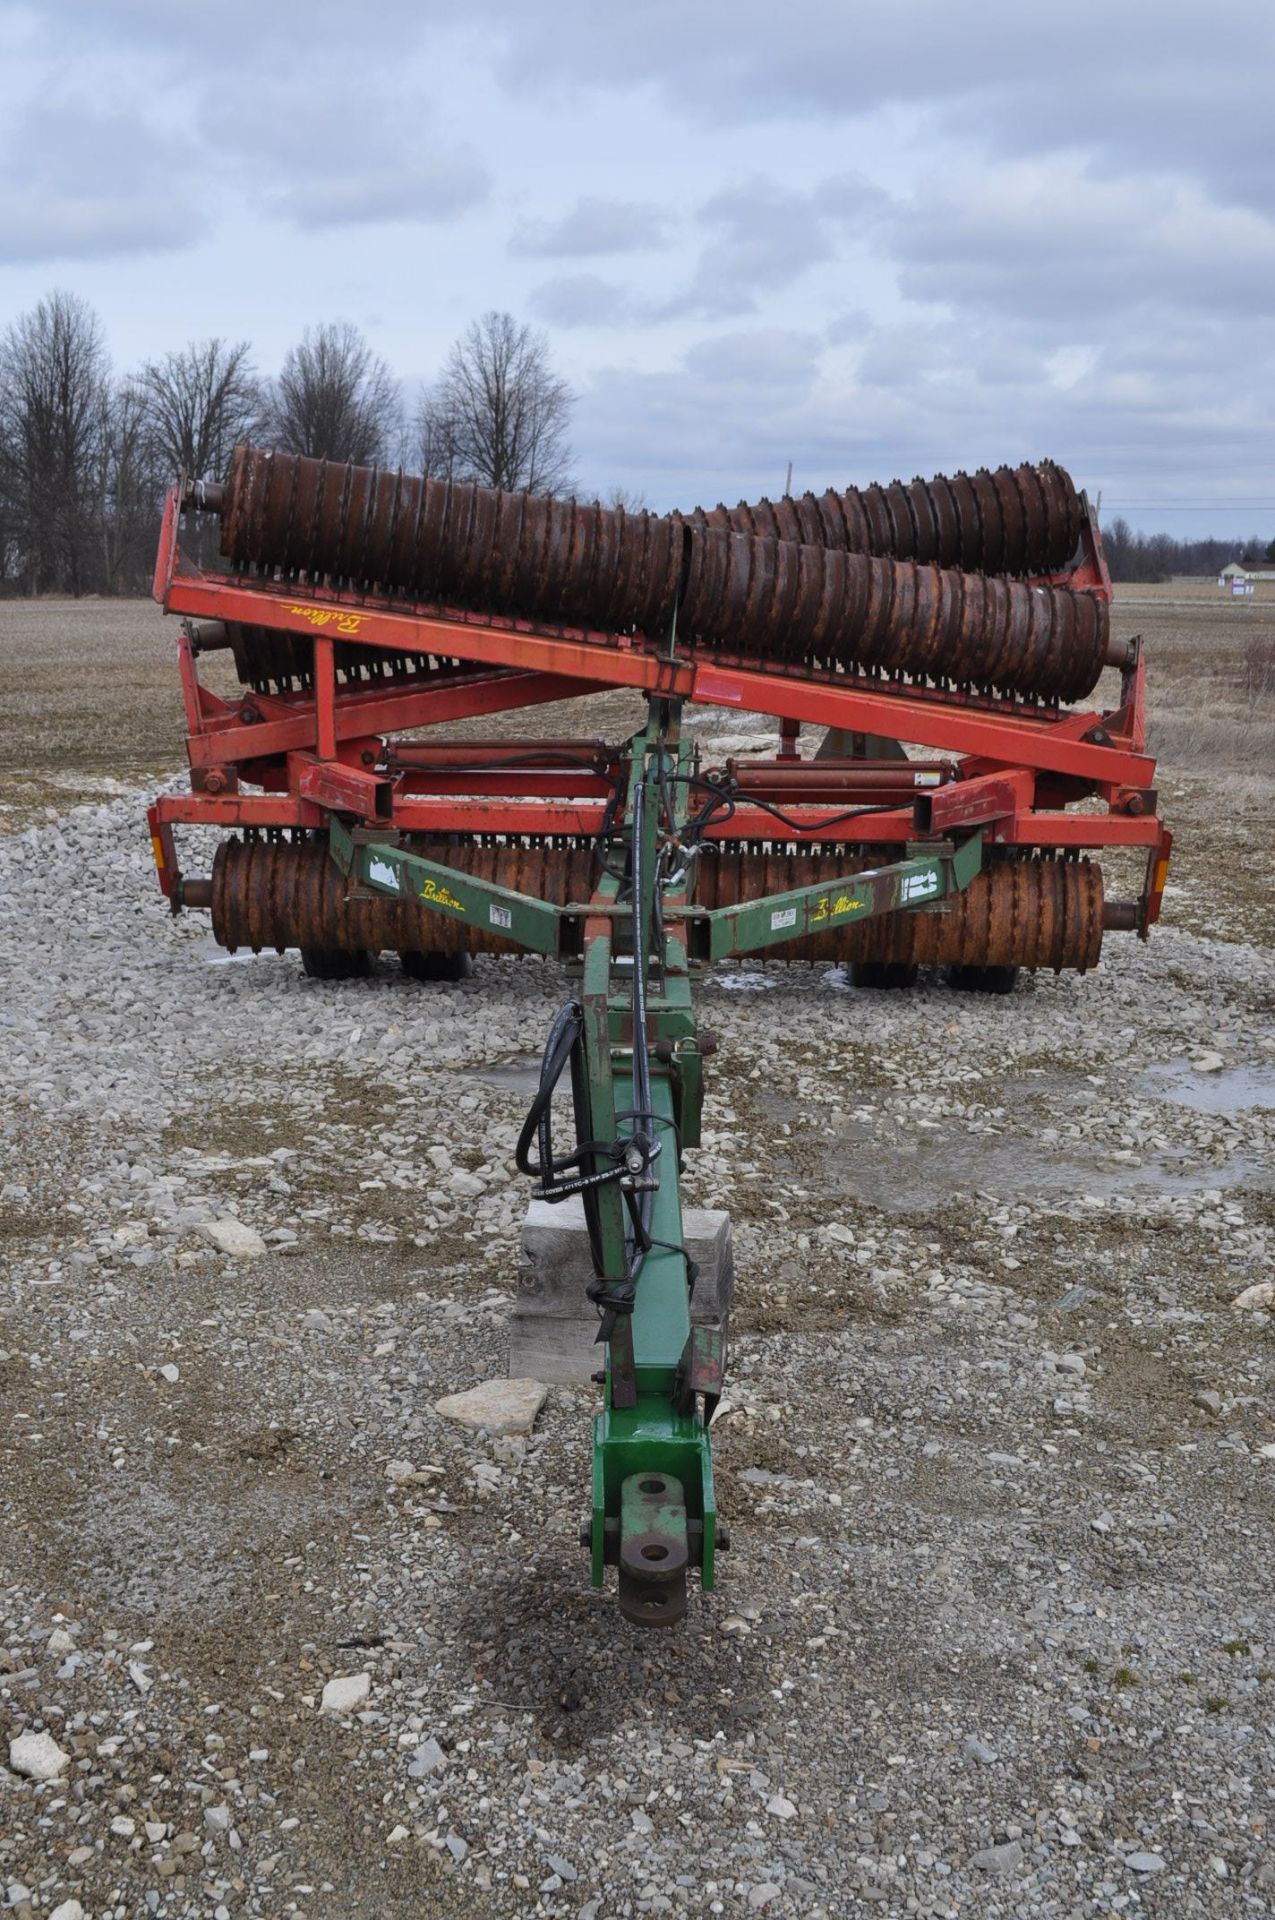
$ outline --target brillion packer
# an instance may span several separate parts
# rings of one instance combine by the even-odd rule
[[[1109,931],[1147,935],[1159,913],[1171,841],[1157,813],[1140,647],[1111,639],[1109,580],[1093,515],[1065,472],[1048,464],[685,514],[658,515],[417,478],[239,446],[224,483],[180,482],[167,499],[154,592],[182,621],[178,643],[192,790],[157,799],[149,818],[160,882],[173,910],[205,908],[224,947],[297,949],[311,975],[354,976],[387,949],[420,981],[456,978],[477,954],[537,953],[565,960],[571,995],[553,1022],[516,1159],[546,1200],[581,1196],[596,1276],[603,1408],[595,1417],[591,1516],[584,1530],[596,1586],[615,1565],[622,1611],[637,1624],[668,1625],[686,1611],[688,1569],[711,1588],[722,1535],[714,1499],[708,1424],[724,1381],[723,1336],[691,1321],[694,1268],[683,1242],[679,1171],[699,1140],[708,1036],[697,1030],[692,989],[698,968],[743,954],[847,965],[862,987],[909,985],[922,965],[943,967],[957,988],[1008,991],[1021,969],[1091,969]],[[646,695],[646,725],[630,739],[438,738],[431,728],[615,688]],[[777,753],[710,764],[682,723],[689,702],[777,719]],[[1146,873],[1136,898],[1108,901],[1094,853],[1140,849]],[[175,831],[191,823],[225,830],[209,877],[184,876]],[[200,683],[202,654],[229,649],[242,690],[227,700]],[[1103,712],[1091,700],[1105,667],[1120,670],[1119,703]],[[820,730],[814,756],[800,754],[801,728]]]

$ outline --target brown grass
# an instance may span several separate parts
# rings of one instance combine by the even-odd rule
[[[1178,771],[1207,770],[1212,776],[1261,775],[1275,771],[1275,588],[1263,588],[1244,600],[1232,600],[1211,581],[1176,580],[1159,587],[1137,585],[1117,588],[1113,612],[1113,628],[1120,635],[1142,634],[1147,658],[1150,746],[1161,762],[1161,778]]]

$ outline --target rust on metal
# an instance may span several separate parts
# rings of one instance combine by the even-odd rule
[[[803,961],[1088,970],[1099,962],[1104,926],[1102,869],[1088,860],[1011,857],[993,861],[940,911],[899,913],[850,923],[774,947],[774,958]],[[321,839],[291,843],[229,839],[216,851],[211,890],[213,933],[221,946],[359,952],[517,953],[522,950],[491,932],[392,896],[351,894]],[[592,843],[483,842],[458,836],[415,836],[413,848],[471,875],[560,906],[589,899],[596,867]],[[707,908],[735,905],[889,862],[895,851],[822,844],[793,851],[708,849],[700,856],[696,903]]]
[[[781,665],[910,677],[961,687],[993,688],[1044,701],[1079,700],[1096,686],[1110,646],[1108,605],[1094,593],[853,548],[741,530],[707,516],[656,515],[426,479],[239,446],[224,491],[221,548],[238,571],[255,567],[298,583],[321,581],[348,591],[576,626],[663,643],[676,623],[679,643]],[[986,552],[994,525],[998,554],[1020,539],[996,475],[969,481]],[[902,543],[902,518],[884,500],[871,510],[877,544]],[[943,509],[913,514],[914,525],[963,527],[947,482]],[[1040,525],[1066,514],[1041,483]],[[952,542],[928,537],[911,542],[916,553],[948,552]],[[252,629],[249,652],[254,663],[267,656],[261,630]]]
[[[313,638],[268,626],[209,621],[191,623],[195,628],[220,629],[220,636],[194,635],[195,650],[230,649],[240,683],[260,692],[308,690],[313,686]],[[372,649],[337,640],[334,646],[334,664],[338,680],[346,686],[394,685],[411,675],[460,667],[458,660],[388,649]]]
[[[217,849],[212,872],[212,922],[215,939],[230,950],[312,948],[335,952],[400,951],[522,953],[523,949],[491,932],[382,894],[347,895],[347,882],[331,859],[325,837],[298,843],[228,840]],[[559,906],[589,899],[595,861],[591,845],[562,848],[491,843],[441,836],[413,840],[416,850],[513,891],[528,893]]]
[[[962,570],[1021,575],[1045,573],[1065,568],[1077,552],[1084,519],[1084,505],[1070,475],[1052,462],[923,479],[835,491],[697,511],[690,519],[697,524],[805,545],[832,548]]]

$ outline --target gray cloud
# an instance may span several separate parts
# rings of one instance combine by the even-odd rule
[[[1088,165],[1032,161],[982,171],[950,188],[937,183],[910,206],[898,207],[890,224],[889,248],[899,266],[901,290],[910,298],[976,310],[1030,315],[1044,331],[1068,330],[1079,320],[1108,325],[1114,316],[1159,303],[1229,313],[1268,309],[1275,286],[1275,222],[1256,211],[1217,204],[1196,185],[1172,179],[1103,179]]]
[[[763,382],[775,393],[808,392],[816,375],[820,344],[816,334],[783,328],[762,327],[716,335],[701,341],[688,350],[682,362],[688,374],[708,387],[740,387],[754,392]]]
[[[357,141],[316,140],[314,115],[315,75],[311,72],[252,75],[230,92],[215,91],[206,98],[199,124],[212,149],[229,156],[251,179],[266,209],[311,230],[383,221],[438,221],[452,219],[484,203],[491,190],[489,168],[467,142],[449,145],[432,135],[419,110],[398,98],[383,95],[374,123],[360,129]],[[333,96],[339,94],[339,77],[334,72],[328,77]]]
[[[1141,164],[1219,162],[1234,174],[1252,166],[1268,181],[1275,163],[1269,139],[1269,77],[1275,58],[1275,15],[1252,0],[1219,0],[1205,9],[1194,0],[1162,0],[1154,11],[1091,0],[1025,13],[1020,0],[982,0],[977,9],[921,0],[865,11],[836,0],[809,0],[796,17],[762,0],[736,0],[727,34],[713,8],[686,9],[680,0],[650,0],[641,8],[599,8],[590,0],[558,0],[552,35],[523,0],[473,0],[479,12],[506,35],[504,70],[509,83],[525,90],[529,79],[587,82],[626,91],[645,84],[717,121],[770,123],[816,115],[835,121],[870,115],[895,102],[936,110],[962,101],[965,130],[1025,152],[1084,144]]]
[[[134,116],[102,111],[85,103],[36,105],[9,124],[0,207],[0,261],[12,263],[62,259],[101,259],[122,255],[165,252],[193,244],[206,224],[189,181],[190,150],[184,141],[160,137]]]
[[[96,43],[111,52],[130,40],[157,57],[179,60],[198,49],[221,69],[244,73],[246,49],[281,43],[295,59],[309,57],[320,45],[366,48],[369,35],[394,34],[390,48],[414,41],[433,15],[445,15],[441,0],[379,0],[374,15],[367,14],[361,31],[346,0],[222,0],[217,7],[168,4],[168,0],[113,0],[108,9],[94,0],[40,0],[40,15],[60,36],[73,36],[77,45]]]
[[[580,472],[591,490],[621,480],[663,507],[779,492],[789,458],[798,490],[1050,456],[1067,463],[1082,484],[1113,499],[1148,501],[1174,494],[1203,503],[1242,494],[1269,495],[1269,447],[1275,434],[1275,340],[1261,315],[1230,321],[1200,311],[1183,317],[1167,310],[1087,344],[1061,348],[1014,315],[917,316],[906,320],[850,315],[826,346],[810,334],[760,328],[706,338],[689,349],[678,366],[654,375],[612,366],[582,385],[576,440]]]
[[[388,220],[431,221],[452,219],[482,203],[490,192],[490,176],[475,154],[426,153],[405,156],[402,162],[350,172],[319,173],[271,196],[272,207],[304,228],[322,228]]]
[[[696,342],[677,365],[659,372],[638,372],[622,366],[607,366],[581,387],[574,436],[584,488],[602,493],[613,483],[635,487],[657,507],[690,506],[782,489],[786,463],[813,421],[817,383],[816,344],[810,335],[773,329],[743,329]],[[777,353],[784,375],[775,379]]]
[[[856,228],[866,230],[889,203],[879,191],[856,175],[846,175],[816,183],[811,189],[791,189],[760,175],[720,191],[699,208],[698,223],[709,235],[689,286],[661,309],[663,316],[696,315],[715,318],[753,313],[761,296],[785,289],[813,266],[832,257],[841,234]]]
[[[536,287],[529,297],[529,304],[540,319],[563,328],[596,326],[609,327],[624,324],[632,315],[633,303],[624,289],[592,273],[559,276]]]
[[[535,257],[586,257],[636,251],[664,244],[670,227],[669,213],[652,203],[584,197],[558,219],[525,221],[515,231],[509,243],[511,253]]]

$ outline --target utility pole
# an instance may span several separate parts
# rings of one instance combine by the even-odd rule
[[[793,472],[793,464],[791,460],[787,463],[787,472],[784,493],[785,498],[791,497],[791,492]]]

